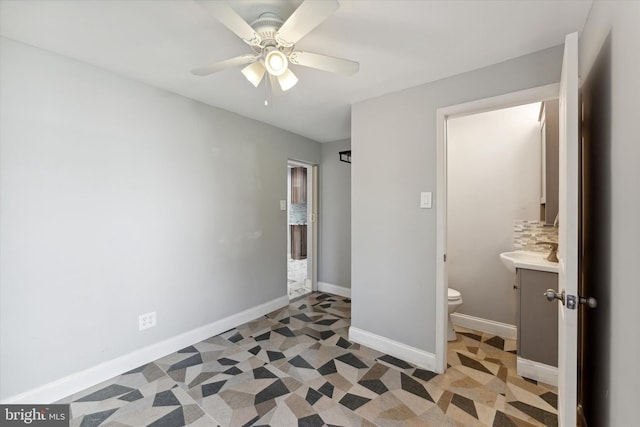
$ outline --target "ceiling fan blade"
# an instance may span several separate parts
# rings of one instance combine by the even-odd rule
[[[204,76],[209,75],[228,68],[236,67],[254,62],[260,57],[256,55],[247,54],[222,61],[206,66],[198,68],[192,69],[191,73],[198,76]]]
[[[348,76],[355,74],[359,71],[359,63],[354,61],[318,54],[301,51],[295,51],[290,54],[289,59],[291,63],[330,72]]]
[[[302,3],[278,30],[276,36],[276,40],[283,45],[291,45],[296,43],[339,8],[339,4],[337,0],[307,0]]]
[[[200,1],[201,4],[208,10],[224,25],[235,34],[242,39],[248,44],[259,44],[261,38],[249,24],[225,1],[216,0],[218,1]]]

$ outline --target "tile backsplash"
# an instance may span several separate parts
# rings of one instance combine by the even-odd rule
[[[558,228],[551,226],[544,225],[543,222],[536,220],[516,220],[514,223],[514,249],[519,250],[526,250],[538,252],[548,252],[549,248],[544,245],[538,245],[537,242],[558,242]]]
[[[307,203],[301,203],[299,204],[290,204],[289,209],[289,224],[298,225],[302,225],[307,224]]]

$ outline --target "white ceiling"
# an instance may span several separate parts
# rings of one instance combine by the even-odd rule
[[[0,0],[0,32],[3,36],[89,63],[142,82],[294,132],[320,142],[333,141],[350,137],[350,105],[356,102],[482,67],[563,43],[564,35],[582,29],[591,6],[591,0],[501,0],[497,1],[481,0],[342,0],[340,9],[298,43],[297,49],[360,61],[360,72],[353,76],[346,77],[297,66],[292,67],[300,79],[299,84],[284,96],[273,99],[269,107],[264,106],[264,87],[254,88],[237,69],[229,69],[207,77],[192,76],[189,69],[251,52],[249,47],[211,16],[200,3],[189,0]],[[285,20],[302,1],[298,0],[247,0],[231,2],[233,8],[248,22],[263,12],[275,11]]]

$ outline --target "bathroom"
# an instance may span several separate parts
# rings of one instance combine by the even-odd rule
[[[471,330],[483,332],[483,336],[497,336],[489,343],[507,352],[520,353],[517,327],[521,325],[520,293],[515,272],[507,269],[499,254],[519,250],[538,252],[542,260],[552,253],[552,244],[558,241],[557,217],[558,205],[558,186],[557,99],[453,118],[447,121],[447,263],[449,296],[450,326],[459,331]],[[536,377],[540,367],[544,373],[536,378],[552,384],[558,359],[547,359],[535,364],[536,372],[527,372],[529,378]],[[450,345],[465,339],[464,334],[449,332]],[[549,304],[540,292],[539,304],[548,304],[542,308],[553,312],[555,305]],[[553,280],[558,274],[548,273]]]

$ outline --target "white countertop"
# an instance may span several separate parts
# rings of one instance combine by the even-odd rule
[[[555,262],[551,262],[546,259],[548,253],[517,250],[518,251],[504,252],[499,255],[501,260],[507,269],[515,274],[517,268],[528,269],[555,273],[559,273],[559,264]]]

